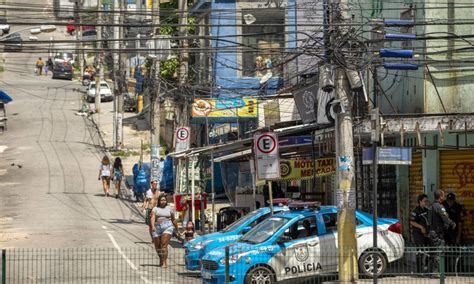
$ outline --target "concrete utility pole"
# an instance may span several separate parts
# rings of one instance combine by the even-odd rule
[[[153,60],[154,66],[154,82],[153,87],[157,81],[159,86],[154,88],[151,92],[150,113],[151,131],[150,135],[151,143],[151,155],[150,159],[151,163],[151,175],[152,179],[158,179],[160,170],[159,168],[160,154],[160,150],[161,146],[160,139],[161,122],[160,120],[161,116],[159,96],[161,83],[160,82],[160,54],[157,54],[156,58]],[[153,0],[152,7],[152,16],[153,30],[154,38],[160,34],[160,0]],[[155,44],[154,49],[158,48]]]
[[[114,85],[113,89],[114,97],[114,120],[113,131],[114,135],[113,144],[115,151],[121,148],[120,142],[121,138],[122,121],[121,112],[119,109],[119,99],[120,93],[118,85],[118,81],[120,80],[119,71],[119,45],[120,29],[119,25],[120,7],[119,0],[114,0],[113,19],[114,26],[113,27],[114,40],[113,45],[113,75]]]
[[[335,127],[336,133],[337,182],[338,186],[336,193],[337,197],[338,215],[337,227],[338,231],[338,246],[339,282],[354,282],[358,278],[357,246],[355,224],[356,195],[355,191],[353,143],[352,100],[350,96],[350,89],[348,80],[345,70],[343,66],[336,66],[335,79],[335,87],[336,101],[340,102],[339,110],[336,116],[336,123]],[[333,46],[338,39],[336,35],[340,36],[348,32],[348,27],[341,26],[349,21],[347,14],[348,9],[347,0],[331,0],[332,11],[331,15],[333,28],[338,24],[339,32],[332,34],[331,43]]]
[[[98,24],[97,41],[96,64],[97,62],[95,79],[96,85],[95,94],[95,109],[96,113],[100,113],[100,105],[101,101],[100,92],[100,82],[104,80],[103,63],[103,59],[101,55],[103,43],[102,42],[102,35],[103,27],[101,26],[102,22],[102,1],[98,0],[98,18],[97,20]]]
[[[184,39],[181,42],[181,47],[182,49],[180,55],[181,56],[180,60],[179,79],[179,83],[182,85],[186,83],[188,74],[188,62],[189,56],[187,48],[188,48],[188,43],[186,38],[188,29],[187,10],[188,0],[179,0],[179,35]]]
[[[77,61],[79,62],[80,70],[80,76],[82,77],[84,74],[83,53],[83,49],[81,27],[81,21],[80,8],[82,5],[82,1],[80,0],[74,0],[75,6],[74,12],[75,16],[74,18],[75,24],[76,39],[76,43]]]

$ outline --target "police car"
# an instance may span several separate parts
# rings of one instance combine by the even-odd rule
[[[269,217],[270,217],[270,208],[266,207],[254,211],[244,216],[221,231],[201,236],[194,239],[184,245],[185,251],[185,265],[188,270],[198,270],[201,268],[200,263],[201,258],[208,252],[214,249],[214,248],[227,245],[233,242],[252,229],[253,227]],[[285,206],[277,206],[273,208],[275,213],[281,212],[285,210],[290,210]]]
[[[231,283],[273,283],[278,281],[322,275],[334,274],[338,270],[337,229],[337,209],[333,206],[323,206],[316,209],[303,209],[292,210],[276,214],[256,226],[236,242],[228,246],[229,279]],[[378,247],[376,251],[372,249],[373,236],[372,231],[372,215],[356,210],[356,222],[357,256],[360,273],[369,276],[373,275],[373,266],[374,254],[377,254],[377,275],[382,274],[386,268],[387,264],[401,258],[404,250],[404,241],[401,234],[400,225],[396,219],[379,218],[377,222],[378,230]],[[201,275],[204,283],[225,283],[226,247],[219,247],[206,254],[202,259]]]

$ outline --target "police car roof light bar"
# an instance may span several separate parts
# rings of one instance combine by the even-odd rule
[[[319,210],[321,205],[321,203],[316,201],[310,202],[299,201],[295,201],[289,204],[290,211],[291,210]]]

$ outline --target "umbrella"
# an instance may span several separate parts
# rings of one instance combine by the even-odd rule
[[[0,101],[3,101],[4,103],[8,103],[12,101],[12,99],[9,95],[4,92],[5,91],[0,90]]]

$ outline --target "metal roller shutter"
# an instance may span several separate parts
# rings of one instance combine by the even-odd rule
[[[474,170],[474,150],[453,150],[449,151],[440,151],[440,176],[441,188],[447,192],[451,191],[455,193],[457,198],[457,202],[461,203],[465,208],[465,213],[463,231],[463,236],[465,240],[474,241]]]
[[[415,151],[412,155],[412,163],[409,170],[409,189],[410,211],[414,209],[417,205],[417,196],[423,193],[423,183],[422,160],[422,154],[419,152],[415,153]]]

